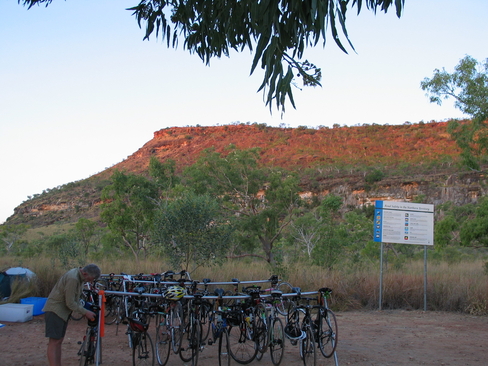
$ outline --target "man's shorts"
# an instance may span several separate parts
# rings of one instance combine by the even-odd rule
[[[65,337],[66,331],[68,323],[69,322],[65,321],[53,312],[45,312],[45,333],[46,337],[56,339],[60,339]]]

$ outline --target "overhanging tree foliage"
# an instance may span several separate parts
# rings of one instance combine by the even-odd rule
[[[191,53],[196,53],[207,65],[212,57],[229,56],[231,50],[242,51],[246,49],[255,52],[251,68],[251,75],[258,65],[264,70],[264,78],[259,90],[264,90],[266,103],[271,108],[274,99],[277,108],[284,111],[286,98],[295,107],[292,90],[297,77],[301,77],[304,86],[320,86],[321,69],[303,58],[305,49],[316,46],[320,41],[325,45],[328,31],[339,48],[348,53],[340,38],[341,33],[352,48],[346,28],[346,12],[354,7],[359,15],[364,6],[375,13],[379,10],[386,12],[394,6],[396,14],[400,18],[406,0],[168,0],[141,0],[138,5],[130,8],[140,27],[145,26],[145,40],[154,33],[167,41],[168,47],[176,47],[182,38],[184,48]],[[30,8],[37,4],[49,5],[53,0],[17,0]]]
[[[454,98],[456,107],[473,118],[470,123],[460,123],[456,121],[449,122],[448,129],[462,151],[461,157],[468,167],[474,169],[479,169],[488,152],[488,59],[483,63],[479,63],[470,56],[465,56],[459,63],[452,74],[448,73],[445,69],[441,70],[436,69],[432,78],[425,78],[421,83],[421,88],[427,92],[431,102],[441,105],[443,99]]]

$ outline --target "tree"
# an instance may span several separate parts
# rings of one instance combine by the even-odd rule
[[[301,216],[295,219],[292,224],[292,229],[291,234],[293,238],[294,243],[301,249],[301,251],[306,253],[308,259],[311,259],[313,250],[317,244],[321,239],[320,226],[321,218],[318,214],[317,210],[312,210],[305,213]]]
[[[94,237],[97,227],[97,223],[93,221],[84,218],[80,218],[75,225],[74,230],[74,235],[78,240],[82,249],[85,259],[88,255],[89,249],[93,236]]]
[[[295,85],[296,77],[301,77],[304,86],[320,86],[321,69],[307,60],[302,61],[306,47],[315,47],[321,40],[325,46],[327,33],[330,29],[335,44],[343,51],[347,52],[339,37],[341,32],[349,44],[353,48],[348,36],[346,26],[346,12],[356,6],[358,15],[364,6],[375,13],[379,10],[386,13],[390,7],[395,7],[397,17],[401,16],[405,0],[260,0],[140,0],[139,4],[128,9],[132,11],[140,27],[145,26],[145,40],[154,33],[167,41],[167,46],[176,48],[183,37],[183,47],[191,53],[196,53],[207,65],[213,57],[229,56],[231,49],[240,52],[246,49],[254,52],[251,70],[251,75],[259,64],[264,71],[263,81],[259,89],[266,93],[266,104],[271,108],[274,100],[278,109],[284,110],[286,98],[295,107],[291,85]],[[17,0],[28,8],[42,4],[49,5],[53,0]]]
[[[488,200],[486,197],[482,197],[478,202],[478,204],[475,209],[475,215],[470,220],[466,220],[462,225],[460,229],[460,239],[461,245],[466,246],[471,246],[476,247],[481,246],[488,247]]]
[[[317,243],[312,253],[312,263],[331,269],[341,260],[341,256],[343,253],[343,249],[346,243],[346,239],[347,233],[345,229],[345,226],[340,224],[340,215],[339,210],[342,205],[342,200],[339,196],[331,195],[327,195],[323,200],[318,210],[320,219],[317,223],[319,224],[319,231],[320,239]]]
[[[212,150],[206,150],[198,161],[184,172],[190,178],[188,183],[198,194],[206,193],[219,198],[223,209],[228,213],[228,218],[234,222],[236,229],[241,250],[245,248],[252,250],[256,243],[260,244],[268,262],[274,263],[273,245],[280,237],[284,228],[291,223],[300,200],[299,195],[298,177],[295,173],[280,169],[260,168],[257,164],[259,149],[240,150],[230,145],[228,155],[223,155]]]
[[[224,257],[230,241],[231,228],[229,224],[221,219],[219,203],[208,195],[201,196],[188,192],[181,197],[173,200],[161,201],[160,206],[156,214],[154,228],[154,236],[157,241],[164,249],[173,265],[189,270],[191,265],[195,267],[205,264],[211,264],[219,261]]]
[[[431,102],[441,105],[443,99],[454,98],[456,107],[472,117],[472,121],[461,123],[457,121],[449,121],[448,130],[456,141],[462,152],[461,156],[465,164],[470,168],[478,170],[488,151],[488,59],[482,64],[469,56],[465,56],[455,68],[455,72],[451,74],[445,71],[436,69],[432,78],[425,78],[421,83],[421,88],[427,92]]]
[[[13,225],[5,224],[0,226],[0,237],[4,244],[6,253],[10,253],[10,252],[14,246],[19,244],[23,242],[23,237],[24,235],[30,227],[29,225],[25,224]]]
[[[176,161],[171,159],[167,159],[163,163],[154,156],[151,156],[150,160],[149,165],[148,173],[153,179],[156,184],[162,192],[168,193],[175,185],[179,184],[180,179],[176,174]]]
[[[141,252],[146,256],[151,244],[150,235],[153,225],[153,219],[156,206],[157,208],[158,192],[157,186],[147,178],[138,175],[116,171],[112,176],[112,184],[104,188],[102,192],[102,198],[104,202],[102,206],[101,217],[107,224],[110,230],[121,238],[125,246],[130,249],[137,261]]]

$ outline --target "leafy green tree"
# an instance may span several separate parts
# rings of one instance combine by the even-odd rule
[[[290,224],[294,216],[295,210],[300,204],[298,178],[295,173],[279,169],[260,168],[257,163],[259,156],[259,149],[240,150],[231,145],[227,156],[208,149],[195,164],[187,169],[185,173],[189,178],[188,184],[201,194],[206,193],[219,198],[223,209],[227,211],[228,219],[234,222],[241,246],[251,250],[258,242],[264,252],[266,261],[274,263],[273,245],[280,237],[284,228]]]
[[[97,227],[97,223],[93,221],[84,218],[80,218],[75,225],[74,230],[74,234],[78,239],[83,252],[85,257],[87,257],[92,240],[95,235]]]
[[[475,210],[475,215],[470,220],[466,220],[462,225],[460,231],[460,237],[461,245],[465,246],[482,247],[488,247],[488,198],[484,197],[479,200]]]
[[[52,258],[57,258],[65,269],[81,265],[85,262],[86,258],[83,254],[83,252],[79,242],[72,232],[68,233],[57,233],[44,237],[42,245],[46,253]]]
[[[434,236],[435,248],[438,252],[449,246],[458,246],[461,244],[460,231],[466,221],[472,220],[475,216],[476,206],[473,204],[468,204],[460,206],[456,206],[450,201],[436,207],[436,223],[434,227]]]
[[[121,239],[123,243],[132,253],[137,261],[141,253],[146,257],[151,244],[150,236],[153,225],[154,212],[157,206],[158,198],[158,190],[156,184],[145,177],[133,174],[116,171],[112,176],[112,184],[104,188],[102,192],[102,198],[104,202],[101,209],[101,217],[103,221],[107,223],[109,229]]]
[[[376,13],[378,9],[385,12],[391,7],[395,8],[397,16],[401,16],[405,0],[330,0],[326,1],[306,0],[273,0],[269,1],[243,0],[140,0],[138,5],[130,8],[140,27],[145,24],[145,40],[154,33],[166,41],[168,47],[177,47],[182,38],[184,47],[191,53],[196,53],[207,65],[212,57],[230,56],[230,49],[240,52],[246,49],[255,52],[251,68],[252,74],[258,65],[264,70],[264,78],[259,90],[263,90],[266,95],[266,102],[270,109],[274,99],[278,109],[284,110],[286,98],[295,106],[291,86],[295,84],[297,77],[301,77],[304,86],[320,86],[321,70],[306,59],[302,61],[306,47],[315,47],[321,40],[324,46],[329,29],[338,48],[348,53],[341,41],[341,32],[352,48],[346,28],[346,12],[356,6],[358,15],[364,7]],[[30,8],[37,4],[50,4],[53,0],[17,0]]]
[[[26,224],[11,225],[7,224],[2,224],[4,225],[0,225],[0,238],[4,244],[5,252],[10,253],[14,246],[19,245],[23,242],[26,242],[23,238],[24,234],[26,233],[30,226]]]
[[[427,92],[431,102],[441,105],[443,99],[454,98],[456,107],[466,114],[472,116],[472,122],[461,122],[454,120],[449,122],[448,129],[462,151],[461,157],[466,165],[470,168],[478,170],[486,157],[488,149],[488,59],[483,63],[479,63],[470,56],[465,56],[455,68],[455,72],[451,74],[444,70],[435,69],[433,78],[425,78],[421,83],[421,88]]]
[[[153,178],[155,183],[159,188],[163,194],[168,195],[172,188],[173,188],[180,183],[180,178],[176,174],[176,163],[173,159],[168,159],[163,162],[159,161],[154,155],[150,159],[148,173]]]
[[[207,195],[199,195],[189,192],[179,198],[162,202],[156,214],[154,228],[154,236],[157,241],[164,249],[172,264],[186,270],[190,270],[190,266],[195,267],[215,263],[223,259],[230,243],[231,228],[228,222],[222,219],[220,213],[220,206],[216,200]]]
[[[320,239],[313,251],[312,262],[315,264],[331,269],[342,260],[343,250],[346,243],[347,232],[344,225],[340,225],[341,217],[339,210],[342,205],[342,200],[340,197],[333,195],[328,195],[323,200],[319,208],[320,220],[318,223],[320,227]]]

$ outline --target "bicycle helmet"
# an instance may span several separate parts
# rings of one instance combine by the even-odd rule
[[[186,293],[186,291],[183,287],[176,285],[172,285],[174,286],[169,286],[163,294],[163,295],[165,299],[173,301],[177,301],[184,297]]]
[[[297,341],[305,338],[306,337],[306,333],[300,329],[296,323],[288,323],[285,327],[284,332],[287,337],[291,340]]]

